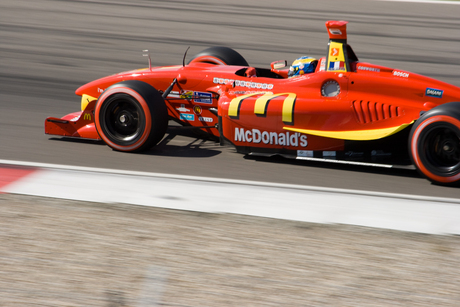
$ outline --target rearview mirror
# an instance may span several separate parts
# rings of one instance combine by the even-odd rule
[[[277,70],[283,68],[287,66],[287,61],[285,60],[279,60],[281,61],[276,61],[271,63],[271,69],[273,70]]]

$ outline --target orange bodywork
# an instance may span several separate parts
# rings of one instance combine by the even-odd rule
[[[315,72],[292,78],[287,78],[287,69],[283,70],[256,68],[257,76],[248,78],[244,73],[249,67],[211,64],[194,61],[187,65],[148,68],[121,73],[96,80],[77,89],[76,94],[85,97],[86,101],[82,101],[82,111],[70,114],[62,118],[48,118],[45,122],[45,134],[96,139],[100,138],[94,126],[94,109],[98,98],[110,85],[127,80],[140,80],[163,92],[169,87],[174,78],[178,80],[165,100],[169,116],[182,124],[196,127],[232,143],[238,148],[246,148],[248,152],[269,150],[273,152],[296,151],[345,151],[350,142],[359,143],[383,139],[400,133],[418,119],[421,114],[441,104],[460,100],[460,88],[446,83],[406,71],[360,62],[347,42],[346,21],[327,21],[326,26],[329,37],[328,53],[319,61]]]

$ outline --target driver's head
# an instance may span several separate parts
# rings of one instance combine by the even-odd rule
[[[288,76],[291,77],[295,77],[314,72],[318,61],[314,58],[306,56],[304,56],[295,60],[292,64],[289,70]]]

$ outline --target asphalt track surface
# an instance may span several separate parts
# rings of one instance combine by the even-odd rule
[[[151,52],[153,65],[179,64],[186,49],[190,45],[189,56],[210,46],[225,45],[237,49],[252,66],[268,67],[271,61],[284,59],[291,61],[302,55],[320,57],[325,54],[328,39],[324,23],[328,20],[348,20],[349,40],[360,60],[422,74],[460,86],[460,5],[359,0],[347,1],[336,0],[308,1],[210,1],[104,1],[1,0],[0,6],[0,159],[197,176],[250,180],[397,193],[460,198],[460,189],[436,186],[418,175],[417,171],[345,166],[277,159],[256,159],[239,154],[231,147],[222,147],[214,142],[196,137],[187,130],[171,127],[165,140],[158,146],[142,154],[118,153],[101,143],[64,140],[44,135],[42,127],[47,116],[61,116],[79,110],[79,98],[73,93],[77,87],[94,79],[122,71],[145,67],[147,63],[141,51],[148,48]]]

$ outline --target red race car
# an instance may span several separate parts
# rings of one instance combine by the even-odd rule
[[[326,57],[318,59],[301,56],[289,68],[286,61],[272,62],[271,69],[250,67],[240,54],[228,47],[211,47],[194,56],[189,63],[175,66],[152,67],[149,60],[149,68],[125,72],[95,80],[77,89],[75,93],[81,97],[81,111],[58,118],[50,117],[45,120],[45,134],[92,139],[101,139],[114,150],[129,152],[146,150],[155,145],[164,137],[169,119],[197,128],[234,145],[239,152],[264,155],[279,155],[299,159],[329,161],[353,164],[369,164],[389,167],[413,165],[432,182],[443,184],[460,184],[460,88],[443,82],[409,72],[361,62],[347,43],[346,21],[327,21],[326,25],[329,41]]]

